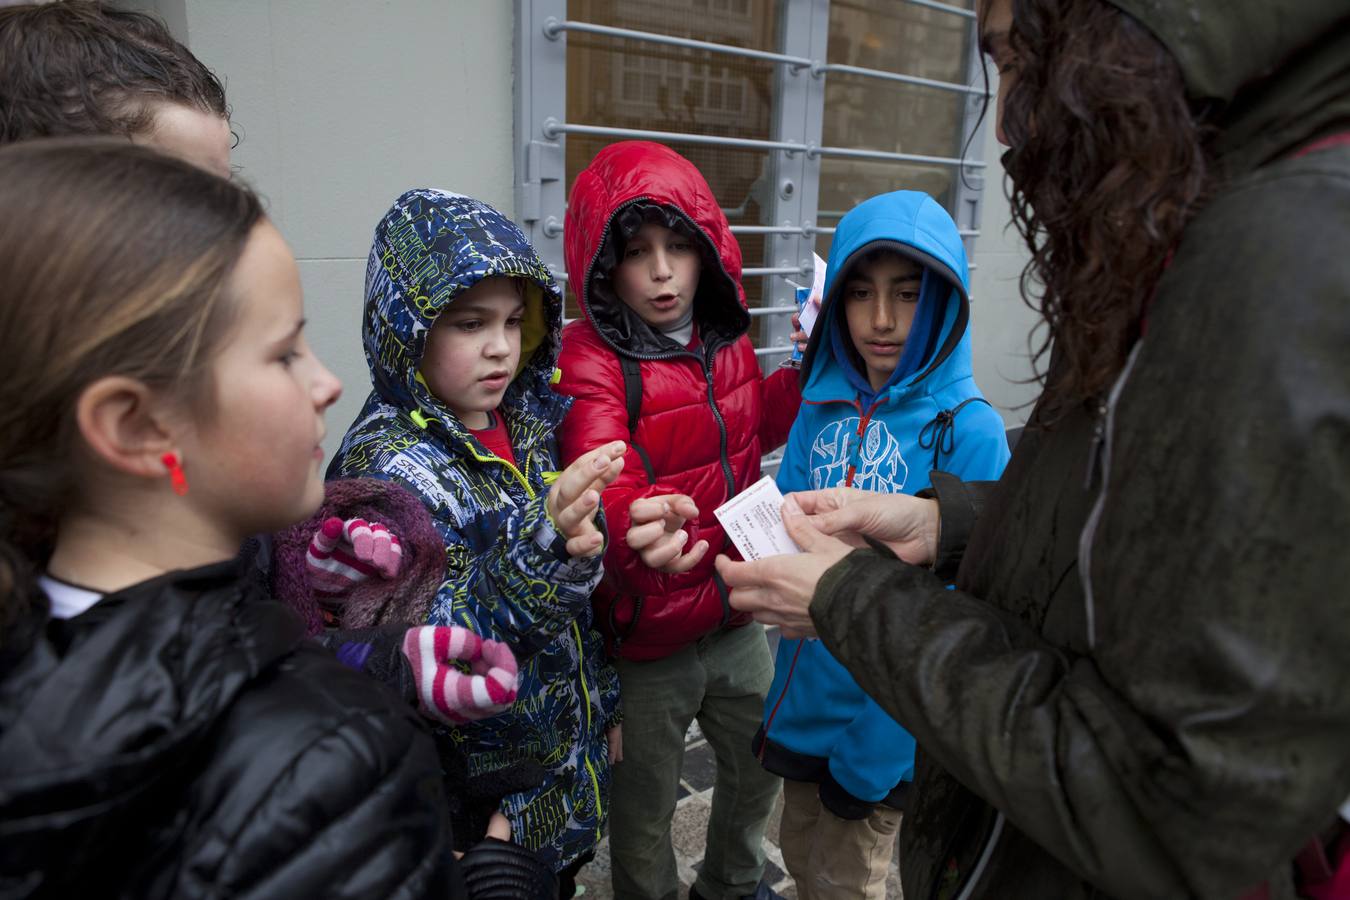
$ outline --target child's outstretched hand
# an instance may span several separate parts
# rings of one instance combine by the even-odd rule
[[[356,518],[344,520],[338,517],[329,517],[314,534],[306,554],[306,566],[311,587],[318,593],[333,596],[345,594],[357,585],[374,576],[389,579],[395,578],[401,568],[402,550],[399,540],[385,525]]]
[[[700,540],[687,552],[683,551],[689,535],[683,527],[685,522],[698,516],[699,510],[691,498],[680,493],[637,499],[629,506],[630,526],[626,538],[628,546],[637,552],[648,567],[670,574],[686,572],[698,564],[709,549],[707,540]]]
[[[402,650],[410,665],[417,685],[418,707],[423,715],[451,726],[499,714],[514,704],[518,689],[518,665],[510,649],[505,643],[483,639],[475,633],[459,626],[421,626],[408,629],[404,636]],[[470,673],[466,674],[452,664],[457,660],[469,663]]]
[[[549,514],[556,528],[566,539],[567,553],[573,557],[594,557],[603,551],[604,537],[595,523],[595,516],[600,506],[601,491],[616,479],[622,470],[626,444],[621,441],[613,441],[582,455],[563,471],[550,489],[546,502]]]

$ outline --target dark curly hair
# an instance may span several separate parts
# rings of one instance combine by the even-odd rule
[[[0,144],[46,136],[107,134],[134,135],[150,130],[157,102],[171,102],[227,118],[229,112],[221,82],[152,16],[116,8],[93,0],[69,0],[53,3],[0,8]]]
[[[1182,74],[1174,57],[1139,23],[1104,0],[1014,0],[1009,46],[1014,81],[1004,99],[1001,125],[1011,148],[1003,156],[1014,223],[1032,254],[1019,283],[1024,302],[1041,313],[1049,328],[1033,354],[1046,396],[1040,419],[1047,423],[1074,406],[1100,400],[1122,369],[1165,265],[1185,227],[1210,194],[1213,168],[1203,116],[1188,103]],[[981,0],[982,14],[991,0]]]

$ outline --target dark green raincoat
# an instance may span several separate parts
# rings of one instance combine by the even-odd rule
[[[1350,127],[1350,4],[1343,0],[1112,0],[1147,26],[1180,60],[1192,97],[1219,105],[1221,189],[1188,227],[1149,312],[1148,329],[1103,408],[1069,415],[1051,431],[1028,429],[1000,483],[985,488],[935,476],[944,515],[940,564],[961,561],[954,592],[935,574],[862,549],[829,570],[810,610],[828,650],[919,740],[918,772],[900,843],[905,898],[1236,898],[1266,881],[1272,898],[1294,897],[1292,860],[1302,845],[1332,822],[1350,790],[1350,145],[1301,152]]]

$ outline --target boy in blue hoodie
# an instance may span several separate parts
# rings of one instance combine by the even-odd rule
[[[971,374],[967,262],[958,229],[947,212],[926,193],[899,191],[868,199],[840,220],[831,249],[823,304],[802,366],[803,406],[793,426],[776,482],[783,492],[850,486],[870,491],[915,493],[929,486],[930,470],[941,470],[971,481],[998,478],[1009,456],[1002,419],[982,397]],[[782,854],[801,898],[884,897],[887,872],[914,763],[915,740],[862,691],[819,641],[782,639],[778,645],[775,675],[754,749],[765,768],[784,778],[785,802],[780,832]]]
[[[572,401],[552,389],[561,331],[562,299],[553,278],[517,226],[485,203],[457,194],[420,188],[401,195],[377,226],[367,269],[363,340],[374,388],[328,469],[328,478],[366,477],[394,482],[422,498],[445,545],[445,570],[428,617],[430,625],[460,625],[510,646],[520,664],[517,700],[507,712],[453,728],[452,737],[467,757],[469,778],[530,769],[543,773],[541,784],[507,795],[501,803],[515,841],[531,848],[560,875],[562,897],[570,896],[575,872],[590,856],[604,825],[611,764],[620,751],[618,679],[592,626],[590,596],[600,577],[605,538],[596,520],[601,492],[622,470],[623,442],[610,442],[583,456],[560,473],[555,433]]]

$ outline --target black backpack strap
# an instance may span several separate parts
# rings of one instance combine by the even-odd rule
[[[623,354],[618,354],[623,376],[630,445],[639,455],[650,483],[654,484],[656,480],[654,469],[646,452],[636,441],[636,430],[640,415],[643,390],[640,361]]]

